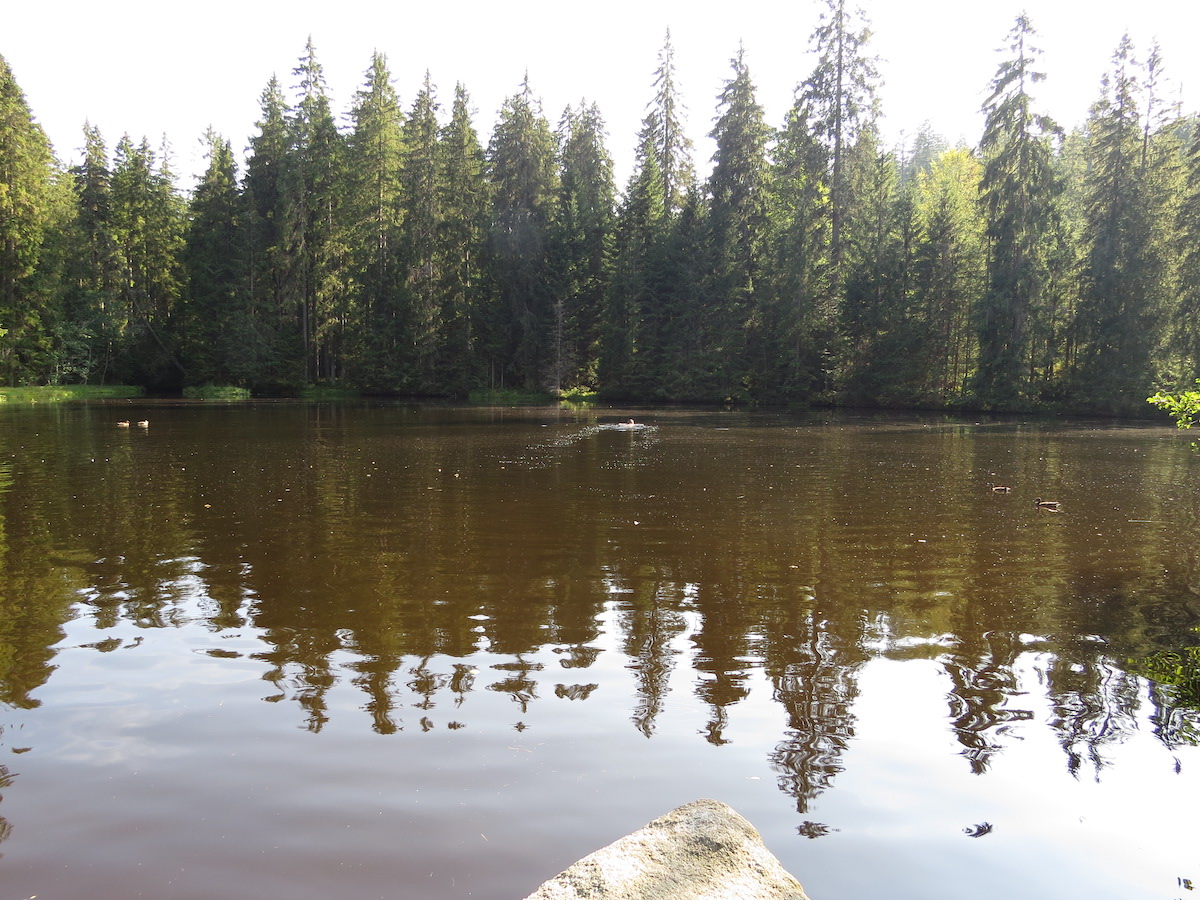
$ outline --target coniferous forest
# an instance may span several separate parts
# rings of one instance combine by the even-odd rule
[[[604,398],[650,402],[732,402],[1142,413],[1148,393],[1190,386],[1200,373],[1200,121],[1166,96],[1160,52],[1121,40],[1083,123],[1068,131],[1038,111],[1035,87],[1042,78],[1035,26],[1023,15],[1003,39],[977,147],[950,146],[927,126],[903,149],[882,147],[877,69],[866,19],[841,0],[825,0],[809,46],[816,61],[782,123],[767,123],[742,51],[734,57],[715,109],[711,174],[698,178],[668,33],[652,73],[630,181],[617,186],[602,111],[584,101],[550,121],[528,79],[505,101],[488,137],[477,130],[468,89],[459,83],[448,102],[428,79],[402,105],[383,55],[374,54],[348,111],[334,112],[311,40],[287,84],[273,78],[261,92],[260,114],[243,160],[221,134],[207,134],[207,170],[189,194],[179,190],[169,148],[124,136],[110,148],[98,127],[85,124],[82,163],[63,168],[6,63],[0,57],[0,385],[133,383],[162,393],[205,384],[242,386],[259,395],[292,394],[307,385],[336,385],[377,394],[459,398],[476,389],[595,390]]]

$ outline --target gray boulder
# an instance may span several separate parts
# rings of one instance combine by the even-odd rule
[[[723,802],[703,798],[680,807],[607,846],[592,853],[542,885],[525,900],[809,900],[800,883],[783,868],[748,821]]]

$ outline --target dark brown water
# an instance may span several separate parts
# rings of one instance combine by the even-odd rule
[[[0,899],[311,900],[374,898],[519,898],[579,857],[692,798],[717,797],[746,815],[815,899],[1180,898],[1200,872],[1194,817],[1200,797],[1200,717],[1130,670],[1128,659],[1200,642],[1200,464],[1170,427],[652,410],[632,412],[647,428],[616,428],[631,412],[363,406],[127,404],[0,410]],[[1059,514],[1035,509],[1037,496],[1062,501]]]

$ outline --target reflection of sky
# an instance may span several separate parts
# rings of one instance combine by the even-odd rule
[[[255,628],[215,630],[180,613],[176,627],[138,630],[125,622],[97,631],[86,615],[66,623],[53,677],[36,693],[43,707],[24,714],[22,774],[6,792],[5,815],[17,830],[54,831],[56,817],[71,815],[77,835],[119,860],[128,849],[85,824],[110,821],[118,831],[180,833],[206,853],[228,854],[227,840],[243,842],[230,864],[250,866],[249,853],[282,847],[301,854],[340,840],[338,830],[358,829],[354,854],[382,853],[395,827],[427,829],[431,868],[462,865],[435,844],[457,830],[472,837],[472,854],[527,853],[523,841],[567,847],[584,824],[565,810],[608,803],[609,839],[670,807],[704,795],[724,799],[749,818],[813,896],[877,897],[880,884],[971,885],[961,896],[1165,896],[1196,861],[1178,806],[1200,754],[1194,746],[1172,753],[1153,737],[1146,707],[1136,711],[1137,729],[1102,747],[1105,766],[1069,773],[1045,685],[1047,654],[1033,649],[1017,656],[1010,702],[1033,715],[995,725],[986,774],[975,775],[952,726],[949,677],[939,660],[874,657],[857,670],[851,735],[827,789],[817,792],[803,813],[785,794],[771,756],[790,727],[759,660],[744,659],[745,697],[723,709],[723,745],[708,743],[713,711],[697,694],[706,676],[692,669],[698,620],[689,613],[670,645],[678,653],[648,739],[630,719],[640,700],[631,658],[622,651],[619,598],[597,622],[600,638],[586,648],[550,645],[516,657],[479,650],[466,657],[405,658],[390,679],[396,735],[375,734],[360,671],[364,658],[351,650],[336,651],[321,734],[306,732],[296,698],[307,689],[301,669],[286,667],[270,685]],[[493,810],[531,809],[534,820],[514,829]],[[196,818],[221,821],[228,838],[207,834]],[[945,896],[898,887],[894,897]],[[156,836],[149,842],[171,860],[174,851]]]
[[[963,839],[952,854],[938,852],[936,868],[960,867],[963,883],[978,881],[990,866],[1016,896],[1097,896],[1079,888],[1102,868],[1108,880],[1104,896],[1167,896],[1186,866],[1195,867],[1195,835],[1177,815],[1179,794],[1190,786],[1175,773],[1175,757],[1153,738],[1143,710],[1136,733],[1105,750],[1109,765],[1098,773],[1084,770],[1077,779],[1069,774],[1054,732],[1044,726],[1052,714],[1032,658],[1026,655],[1018,668],[1024,703],[1035,712],[1032,720],[1013,726],[986,776],[972,775],[948,726],[943,695],[950,683],[934,662],[873,660],[860,674],[861,697],[856,705],[857,736],[835,790],[819,798],[815,815],[837,820],[868,815],[877,853],[921,856],[921,845],[959,833]],[[964,830],[985,822],[994,829],[975,844]],[[1195,765],[1200,759],[1195,747],[1183,754]],[[1160,828],[1165,819],[1175,827]]]

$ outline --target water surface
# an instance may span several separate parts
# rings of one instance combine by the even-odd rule
[[[118,404],[0,409],[0,897],[119,898],[520,898],[573,861],[685,801],[714,796],[743,813],[816,900],[1047,897],[1179,899],[1200,870],[1192,819],[1200,793],[1197,714],[1136,674],[1129,660],[1200,641],[1200,464],[1173,428],[1102,423],[664,410],[470,409],[383,404]],[[1035,497],[1059,499],[1061,513],[1037,510]]]

